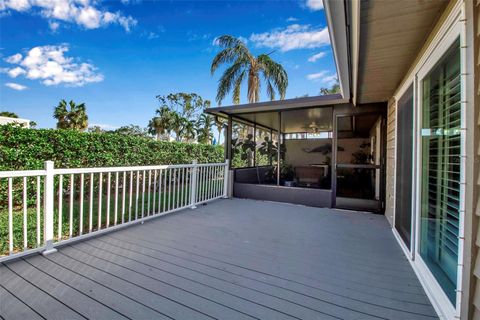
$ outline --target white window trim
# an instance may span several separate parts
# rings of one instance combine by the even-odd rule
[[[466,38],[466,32],[464,19],[465,15],[465,5],[464,1],[458,1],[453,8],[439,29],[426,50],[417,63],[411,73],[405,80],[394,95],[395,102],[395,121],[398,122],[398,101],[413,82],[414,116],[414,149],[412,162],[414,160],[412,186],[412,229],[411,250],[408,249],[395,229],[395,206],[396,196],[394,199],[392,231],[412,266],[440,318],[445,319],[460,319],[462,299],[464,240],[465,186],[466,150],[465,146],[466,136],[466,70],[466,52],[465,48]],[[441,58],[458,37],[460,39],[461,75],[462,91],[461,95],[462,111],[461,155],[462,157],[460,173],[460,197],[461,201],[459,235],[459,247],[458,260],[456,308],[450,301],[418,253],[419,243],[419,233],[421,196],[419,191],[421,183],[421,144],[419,131],[421,120],[421,109],[419,89],[420,82]],[[397,170],[395,165],[394,186],[395,191]],[[395,156],[397,151],[397,136],[395,136]],[[395,129],[397,134],[398,128],[397,123]]]

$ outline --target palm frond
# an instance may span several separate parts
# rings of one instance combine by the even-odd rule
[[[274,61],[267,55],[261,55],[257,58],[258,60],[259,68],[261,69],[264,76],[267,81],[271,81],[272,85],[278,92],[280,96],[280,100],[285,98],[286,90],[288,86],[288,76],[282,65]]]
[[[216,100],[219,105],[225,97],[232,88],[238,77],[241,73],[244,66],[244,61],[238,61],[228,68],[227,68],[222,76],[219,81],[217,92]]]

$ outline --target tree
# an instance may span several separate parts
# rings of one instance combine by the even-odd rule
[[[88,128],[88,117],[86,111],[86,107],[84,103],[78,104],[78,105],[72,100],[68,103],[62,99],[59,103],[57,107],[55,107],[53,117],[58,120],[56,125],[58,129],[70,129],[82,131]]]
[[[217,129],[218,133],[218,137],[217,144],[221,143],[220,142],[221,136],[221,134],[223,130],[227,125],[227,123],[226,119],[223,118],[218,116],[215,116],[214,121],[215,121],[215,125]]]
[[[214,124],[214,118],[210,115],[203,113],[205,114],[201,114],[197,122],[197,129],[198,141],[199,143],[210,144],[213,139],[213,134],[211,131],[212,127]]]
[[[125,126],[121,126],[121,127],[112,131],[111,132],[111,133],[131,136],[144,137],[149,137],[149,133],[147,128],[143,128],[137,125],[130,124],[130,125]]]
[[[148,127],[157,128],[159,129],[154,131],[162,135],[166,134],[170,135],[172,131],[175,133],[175,139],[178,141],[191,141],[195,139],[197,130],[195,126],[204,109],[210,106],[210,100],[205,100],[200,96],[194,93],[181,93],[173,93],[166,96],[158,95],[157,98],[161,104],[157,111],[158,117],[153,118]]]
[[[216,39],[216,43],[223,48],[214,58],[211,65],[212,76],[221,64],[231,64],[224,72],[219,81],[216,100],[219,105],[227,94],[233,90],[233,104],[240,104],[240,95],[241,85],[244,79],[247,79],[247,83],[248,99],[251,104],[260,100],[260,75],[266,83],[266,92],[271,101],[275,100],[275,91],[277,91],[281,99],[285,98],[286,91],[288,84],[288,77],[286,72],[280,64],[272,60],[268,54],[253,55],[242,41],[230,35],[223,35]]]
[[[19,118],[19,117],[16,113],[7,111],[2,111],[1,113],[0,111],[0,116],[5,117],[15,118]]]
[[[155,135],[157,140],[164,140],[168,134],[168,137],[174,127],[173,118],[173,114],[170,109],[166,106],[162,106],[156,110],[157,116],[153,117],[149,122],[148,127],[151,134]]]
[[[99,126],[97,125],[94,126],[92,126],[87,128],[87,132],[94,133],[103,133],[106,131],[104,130]]]
[[[340,86],[338,80],[329,88],[322,87],[320,90],[320,94],[323,95],[333,94],[340,93]]]

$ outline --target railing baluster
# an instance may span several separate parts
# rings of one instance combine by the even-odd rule
[[[143,170],[142,181],[142,198],[141,215],[142,219],[144,218],[144,214],[145,200],[145,170]]]
[[[122,193],[122,218],[121,216],[122,225],[125,221],[125,210],[126,186],[126,171],[123,171],[123,176]]]
[[[27,216],[27,190],[27,177],[23,177],[23,235],[24,249],[27,249],[28,245],[27,230],[27,223],[28,225]]]
[[[154,170],[154,180],[152,192],[153,194],[152,210],[152,214],[155,214],[156,195],[156,191],[157,175],[157,170]]]
[[[151,188],[151,170],[148,170],[148,186],[147,195],[148,193],[147,202],[147,216],[151,215],[150,214],[150,206]]]
[[[74,196],[74,174],[71,174],[70,177],[70,190],[69,217],[69,238],[72,238],[73,230],[73,216]]]
[[[13,254],[13,201],[12,178],[8,178],[8,224],[9,250],[9,254]]]
[[[175,210],[178,206],[178,171],[175,167],[174,172],[174,187],[173,185],[174,192],[173,203],[173,207]]]
[[[162,204],[161,198],[161,194],[162,176],[162,169],[159,170],[158,179],[158,213],[161,213],[161,202]]]
[[[89,202],[89,233],[91,233],[93,228],[93,200],[94,182],[94,174],[92,173],[90,173],[90,183]]]
[[[219,168],[217,165],[215,168],[215,178],[214,176],[215,180],[215,198],[218,197],[218,176]]]
[[[185,198],[186,194],[185,183],[186,172],[186,168],[182,168],[182,188],[181,186],[182,194],[181,207],[184,207],[185,205]]]
[[[110,205],[111,198],[110,200],[111,190],[111,172],[108,172],[107,177],[107,195],[106,220],[106,227],[108,228],[110,224],[110,209],[111,203]]]
[[[132,221],[131,217],[132,215],[132,205],[133,201],[132,197],[133,191],[133,171],[130,171],[130,177],[129,194],[129,220],[127,221]]]
[[[165,212],[166,206],[166,201],[167,189],[166,191],[167,185],[167,169],[165,169],[163,173],[164,179],[163,189],[162,200],[162,205],[163,207],[162,212]]]
[[[135,209],[135,220],[139,219],[138,218],[138,209],[139,191],[139,172],[137,169],[136,174],[136,192]]]
[[[62,228],[63,208],[63,175],[59,175],[59,179],[58,196],[58,240],[59,242],[62,238]]]
[[[98,203],[98,211],[97,230],[101,230],[102,214],[102,191],[103,193],[102,186],[103,182],[102,180],[103,176],[102,173],[99,173],[99,184]]]
[[[37,176],[37,201],[36,206],[37,204],[36,216],[37,242],[37,246],[40,246],[41,242],[41,234],[40,230],[41,218],[41,192],[41,180],[40,176]]]
[[[170,167],[169,172],[169,193],[168,191],[169,196],[168,211],[170,211],[171,206],[172,190],[171,186],[172,182],[172,170]]]
[[[209,166],[208,169],[209,174],[208,175],[208,182],[207,187],[208,185],[207,192],[207,200],[208,200],[212,198],[211,194],[212,184],[212,175],[213,167]]]
[[[114,207],[114,225],[117,225],[118,217],[118,192],[119,186],[118,188],[119,178],[119,174],[118,170],[115,174],[115,191],[114,202],[115,200]]]
[[[82,235],[83,233],[83,216],[84,198],[84,175],[82,172],[80,179],[80,206],[79,211],[80,209],[79,224],[79,234]]]

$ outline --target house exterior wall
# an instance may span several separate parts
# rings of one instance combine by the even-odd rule
[[[480,61],[480,0],[476,0],[472,5],[472,14],[473,19],[471,26],[473,28],[474,40],[473,56],[474,62],[474,83],[473,87],[475,92],[474,95],[474,119],[476,119],[476,129],[473,136],[474,141],[476,157],[474,162],[473,175],[476,179],[475,183],[475,187],[472,193],[472,199],[475,215],[472,220],[472,251],[472,260],[474,264],[471,280],[469,286],[471,294],[468,302],[472,306],[470,314],[472,319],[480,320],[480,232],[479,224],[480,214],[480,171],[479,167],[480,149]]]
[[[424,46],[419,52],[416,58],[393,96],[389,101],[387,121],[386,191],[386,207],[385,214],[392,227],[394,226],[395,204],[395,185],[396,129],[397,125],[396,108],[398,100],[405,89],[416,79],[418,71],[426,62],[432,51],[443,36],[445,26],[451,22],[450,17],[455,10],[461,9],[461,19],[455,23],[461,24],[465,42],[460,44],[465,56],[464,60],[465,64],[462,72],[464,77],[463,88],[466,94],[464,103],[465,107],[465,136],[464,155],[465,159],[464,172],[464,208],[463,212],[464,222],[459,236],[461,245],[459,255],[461,267],[459,278],[461,296],[460,301],[453,317],[448,316],[444,319],[480,319],[480,230],[479,226],[480,214],[480,172],[479,168],[480,162],[480,120],[479,107],[480,83],[479,79],[480,67],[480,52],[479,48],[480,32],[480,0],[452,0],[449,4],[426,40]],[[403,246],[406,256],[410,258],[415,270],[415,253],[410,252]],[[437,300],[436,310],[442,313],[442,307]],[[428,286],[428,282],[424,278],[421,283]],[[431,299],[433,295],[427,291]]]
[[[394,209],[395,201],[394,203],[395,195],[395,170],[396,152],[395,145],[396,141],[395,137],[396,133],[396,105],[395,100],[391,99],[388,105],[387,118],[386,151],[386,179],[385,212],[385,216],[393,228],[393,221]]]
[[[0,116],[0,125],[13,124],[18,124],[28,128],[30,127],[30,120],[17,118],[6,117]]]

